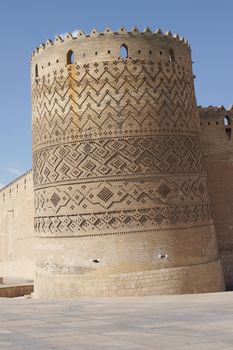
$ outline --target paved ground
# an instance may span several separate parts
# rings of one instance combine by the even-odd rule
[[[193,295],[132,298],[97,299],[41,300],[21,298],[10,299],[0,298],[0,350],[50,350],[54,349],[63,350],[151,350],[161,349],[184,350],[220,350],[233,349],[233,293],[224,293]]]

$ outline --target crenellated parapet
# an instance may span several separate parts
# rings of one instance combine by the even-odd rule
[[[32,170],[28,170],[28,171],[21,175],[11,182],[7,184],[7,185],[0,189],[0,202],[4,202],[6,198],[7,199],[10,199],[19,193],[19,191],[23,192],[22,191],[27,189],[27,184],[30,182],[32,182]]]
[[[181,37],[177,34],[173,34],[169,31],[163,33],[159,28],[153,33],[148,26],[142,33],[136,27],[133,27],[131,31],[127,32],[124,28],[120,28],[117,32],[113,32],[110,28],[106,28],[103,32],[98,32],[95,28],[87,35],[82,31],[78,31],[74,33],[68,33],[64,35],[56,37],[53,42],[50,38],[34,50],[32,54],[32,78],[39,78],[48,72],[53,66],[59,69],[62,65],[70,63],[67,56],[71,50],[74,55],[74,62],[80,65],[97,61],[118,60],[122,58],[120,51],[122,46],[126,48],[127,54],[127,59],[131,60],[151,60],[159,62],[172,61],[180,65],[185,65],[189,63],[191,68],[191,50],[188,41]]]
[[[32,58],[44,51],[45,49],[50,47],[54,45],[59,45],[62,43],[73,41],[82,40],[86,39],[89,40],[93,38],[108,37],[108,38],[113,35],[115,36],[119,36],[123,35],[125,38],[133,36],[139,38],[142,36],[152,36],[158,39],[172,40],[176,43],[178,42],[186,46],[190,49],[189,42],[185,39],[177,34],[173,34],[169,31],[164,32],[159,28],[152,32],[150,28],[146,27],[143,32],[139,31],[139,30],[135,25],[129,33],[124,27],[120,27],[118,31],[113,31],[109,28],[107,28],[102,32],[98,32],[95,28],[89,33],[91,34],[86,34],[81,30],[71,33],[67,33],[64,35],[60,35],[56,36],[54,40],[48,39],[45,43],[41,43],[40,46],[35,49],[32,54]]]
[[[232,136],[233,114],[233,107],[232,105],[226,108],[222,105],[220,106],[213,106],[203,107],[199,106],[198,108],[200,120],[200,132],[201,138],[205,153],[206,159],[216,159],[214,158],[225,160],[232,156],[232,144],[233,140]]]
[[[211,106],[211,105],[207,107],[198,106],[198,108],[200,119],[200,124],[203,128],[204,126],[208,127],[230,127],[232,123],[233,119],[233,105],[231,105],[227,108],[222,105],[220,106]]]

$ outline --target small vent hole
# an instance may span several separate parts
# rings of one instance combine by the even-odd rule
[[[162,260],[167,258],[167,254],[160,254],[158,255],[159,259],[161,259]]]

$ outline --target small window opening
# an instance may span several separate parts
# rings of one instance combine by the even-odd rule
[[[138,50],[139,55],[141,52],[141,50]]]
[[[175,54],[173,49],[170,49],[169,52],[169,61],[171,62],[175,62]]]
[[[67,54],[67,64],[74,64],[75,58],[74,59],[74,54],[72,50],[69,50]]]
[[[160,51],[160,55],[162,55],[162,51]]]
[[[99,52],[95,52],[95,55],[99,54],[97,53]]]
[[[226,115],[224,118],[224,126],[229,126],[230,124],[230,120],[229,116]]]
[[[120,50],[120,57],[124,59],[128,58],[128,48],[126,44],[122,44]]]
[[[152,54],[152,51],[150,49],[149,54]]]
[[[108,54],[110,54],[110,52],[112,51],[108,50]]]
[[[225,132],[229,140],[231,139],[231,125],[230,127],[231,121],[229,116],[225,116],[224,119]]]
[[[38,65],[36,63],[35,70],[35,76],[37,79],[39,75],[38,74]]]

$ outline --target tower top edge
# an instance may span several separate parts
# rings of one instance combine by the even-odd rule
[[[126,37],[138,36],[142,37],[144,36],[148,38],[151,37],[164,38],[168,38],[187,46],[187,48],[191,50],[189,42],[184,38],[178,34],[174,34],[169,31],[164,32],[158,27],[154,32],[148,27],[145,28],[144,31],[140,31],[135,25],[131,30],[132,31],[127,31],[124,27],[120,27],[118,31],[112,31],[109,27],[105,28],[105,30],[101,32],[97,31],[94,27],[89,34],[84,33],[84,31],[80,30],[75,31],[71,33],[70,32],[60,35],[56,36],[54,40],[48,39],[45,43],[41,43],[39,47],[37,47],[33,50],[31,60],[36,56],[41,53],[49,47],[60,44],[75,40],[87,40],[90,38],[96,37],[111,36],[115,36],[122,35]]]
[[[211,105],[207,106],[203,106],[199,105],[198,108],[199,111],[205,113],[210,113],[233,112],[233,105],[231,105],[228,107],[222,106],[224,105],[217,106],[213,106]]]

